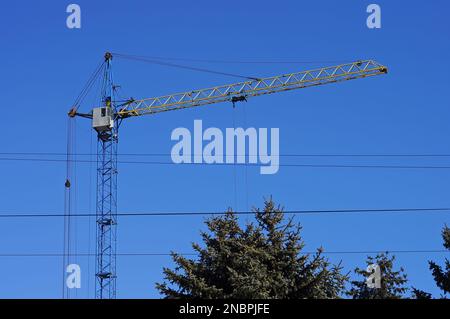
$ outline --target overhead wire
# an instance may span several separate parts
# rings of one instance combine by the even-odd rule
[[[348,250],[334,251],[323,251],[320,253],[325,255],[330,254],[335,254],[339,255],[350,254],[376,254],[380,253],[401,254],[416,254],[439,253],[450,253],[450,251],[442,249],[427,249],[405,250],[392,250],[386,249],[384,250],[358,250],[352,251]],[[0,257],[59,257],[62,255],[58,253],[0,253]],[[172,253],[161,253],[145,252],[139,253],[131,252],[129,253],[117,253],[116,256],[151,256],[155,257],[162,256],[172,256]],[[88,257],[95,256],[95,254],[89,253],[78,253],[77,256],[84,257]],[[311,255],[317,253],[317,251],[304,251],[299,253],[302,255]],[[199,256],[195,253],[176,253],[177,255],[186,256]]]
[[[325,164],[317,164],[279,163],[279,167],[292,167],[315,168],[351,168],[374,169],[422,169],[445,170],[450,169],[450,166],[441,166],[419,165],[369,165]],[[203,163],[179,163],[159,161],[129,161],[119,160],[118,163],[125,164],[162,165],[176,165],[181,166],[186,165],[193,166],[191,165],[200,166],[221,166],[244,165],[256,167],[260,167],[262,164],[246,163],[243,164],[239,163],[217,163],[213,164]],[[17,161],[40,162],[47,162],[51,163],[66,162],[64,159],[32,158],[0,158],[0,161]],[[91,163],[91,160],[74,159],[73,161],[79,163]]]
[[[279,154],[280,157],[401,157],[450,157],[450,153],[448,154],[444,153],[424,154],[413,153],[407,154],[400,154],[402,153],[395,154],[391,153],[381,154],[364,154],[352,153],[338,154],[326,153],[328,154],[312,153],[290,153],[286,154]],[[26,156],[30,155],[41,156],[65,156],[68,154],[64,152],[0,152],[0,155],[21,155]],[[149,156],[147,157],[156,156],[170,156],[170,153],[162,153],[118,153],[118,156]],[[81,156],[87,156],[96,155],[96,153],[89,153],[84,152],[80,153],[75,153],[72,155]],[[216,154],[219,156],[223,156],[225,154]],[[255,155],[244,155],[247,156],[257,156]],[[191,154],[195,156],[200,154]]]
[[[283,211],[284,214],[289,215],[305,215],[328,214],[354,213],[357,214],[384,213],[450,213],[450,207],[426,207],[422,208],[396,208],[362,209],[334,209],[312,210],[289,210]],[[176,211],[172,212],[162,211],[155,211],[151,212],[118,212],[117,215],[122,217],[123,216],[135,217],[146,216],[205,216],[224,215],[227,213],[223,211],[195,212],[193,211]],[[0,212],[0,218],[33,218],[56,217],[62,217],[66,215],[60,213],[40,212],[30,212],[26,213],[14,212]],[[89,217],[96,216],[95,213],[78,213],[71,216],[74,217]],[[240,215],[254,215],[258,213],[254,211],[237,211],[233,214]]]

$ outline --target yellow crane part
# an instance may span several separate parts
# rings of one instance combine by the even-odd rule
[[[243,101],[250,97],[303,88],[320,85],[373,76],[384,74],[388,71],[387,67],[380,64],[372,60],[365,60],[350,63],[310,70],[242,82],[186,92],[145,99],[135,100],[131,99],[120,108],[117,115],[121,118],[151,114],[229,101],[233,102]]]

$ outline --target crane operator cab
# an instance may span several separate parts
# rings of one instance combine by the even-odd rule
[[[113,111],[111,107],[111,102],[110,98],[107,98],[105,106],[96,108],[93,109],[93,120],[92,125],[95,130],[100,133],[102,132],[111,131],[114,126]]]

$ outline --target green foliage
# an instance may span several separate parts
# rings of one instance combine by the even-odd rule
[[[432,272],[432,274],[437,285],[444,293],[444,296],[450,292],[450,261],[445,257],[445,271],[442,266],[440,266],[433,261],[429,261],[429,267]],[[444,226],[442,233],[442,237],[444,242],[443,244],[446,249],[450,251],[450,227]]]
[[[446,298],[446,294],[450,293],[450,264],[449,260],[445,257],[445,271],[443,268],[433,261],[429,261],[429,268],[432,272],[432,274],[437,285],[444,293],[443,298]],[[446,224],[443,229],[441,234],[443,239],[443,246],[448,250],[450,250],[450,229]],[[417,299],[431,299],[431,294],[415,288],[413,288],[413,297]]]
[[[432,299],[432,298],[431,294],[415,288],[412,288],[412,298],[415,299]]]
[[[198,244],[193,244],[193,248],[198,254],[198,259],[192,260],[175,253],[171,254],[176,265],[175,269],[164,268],[165,281],[156,285],[157,289],[167,298],[275,298],[279,299],[310,298],[338,298],[342,292],[348,276],[341,274],[341,265],[332,265],[323,257],[321,248],[311,255],[302,253],[304,243],[301,234],[301,225],[293,223],[293,217],[284,223],[284,211],[271,200],[266,201],[263,211],[255,209],[255,222],[247,222],[244,228],[239,225],[237,216],[230,210],[224,216],[209,218],[206,223],[209,232],[202,232],[203,247]]]
[[[365,280],[372,274],[365,269],[356,268],[354,272],[364,278],[360,281],[356,280],[351,282],[351,288],[346,294],[354,299],[397,299],[402,298],[408,289],[405,285],[408,280],[403,268],[397,271],[393,271],[394,267],[395,256],[389,256],[388,253],[382,253],[375,256],[376,257],[368,256],[365,264],[368,266],[376,263],[380,268],[381,272],[381,283],[380,288],[369,288]]]

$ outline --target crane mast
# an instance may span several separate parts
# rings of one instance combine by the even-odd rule
[[[113,79],[112,72],[112,55],[106,52],[101,96],[104,107],[93,109],[93,126],[97,133],[97,183],[96,206],[96,289],[95,296],[99,299],[116,299],[116,253],[117,239],[116,235],[117,215],[117,149],[119,120],[113,115],[117,113],[115,104]]]
[[[96,235],[96,299],[116,299],[116,290],[117,202],[117,148],[119,127],[123,119],[198,106],[227,102],[234,103],[247,100],[248,98],[285,91],[374,76],[388,73],[388,68],[372,60],[359,61],[311,70],[258,79],[226,85],[151,98],[137,100],[131,99],[120,103],[115,100],[115,88],[112,75],[112,54],[107,52],[104,57],[103,81],[102,86],[102,106],[95,108],[89,113],[78,113],[75,107],[68,112],[70,117],[78,116],[92,119],[92,125],[97,133],[97,160]]]

